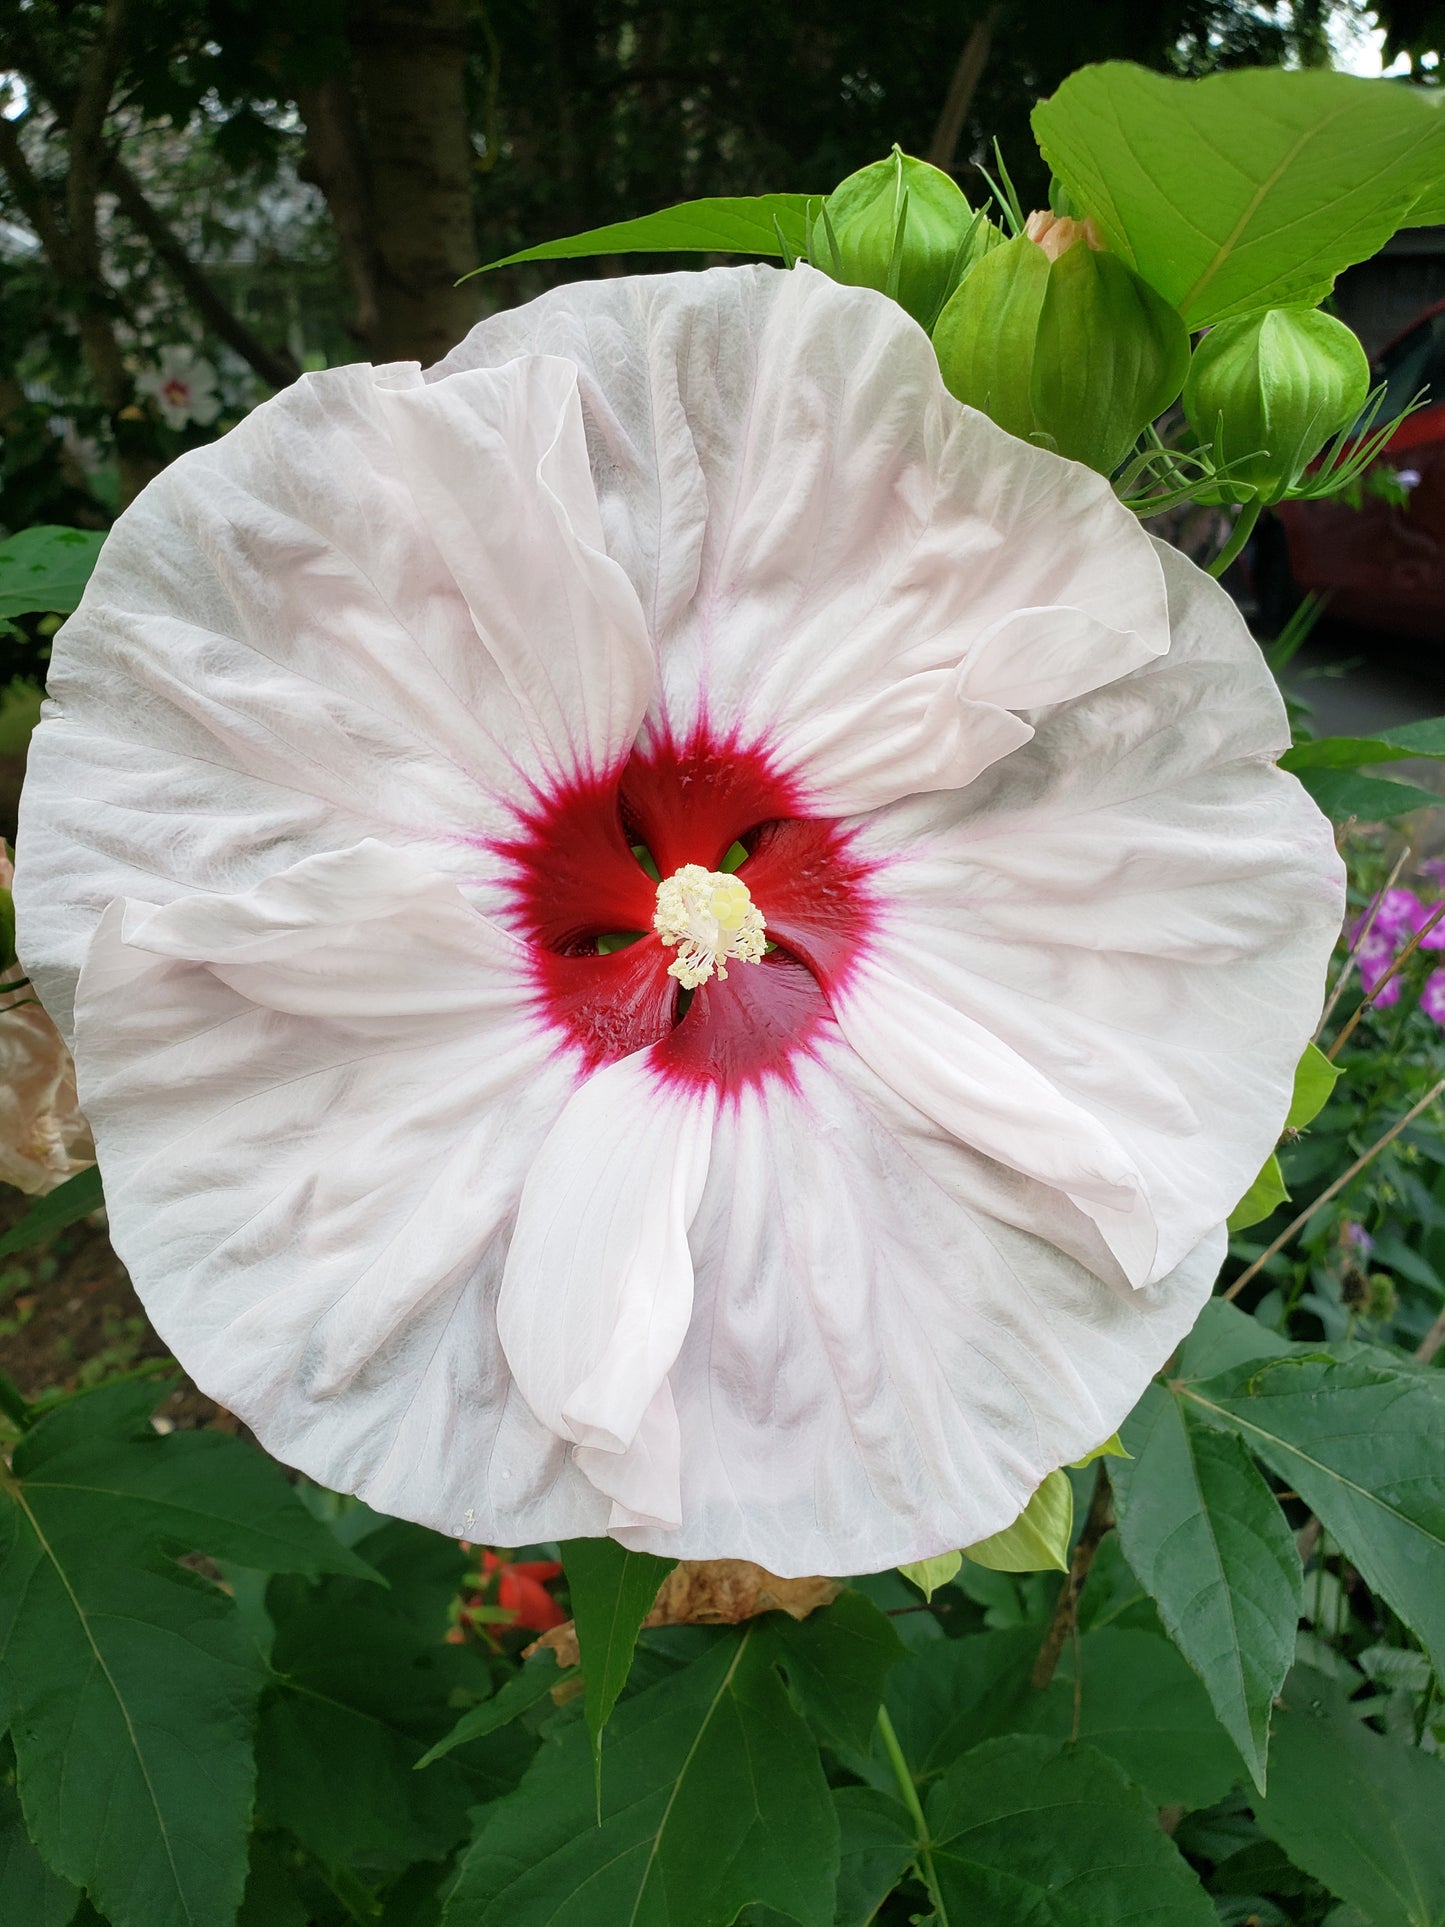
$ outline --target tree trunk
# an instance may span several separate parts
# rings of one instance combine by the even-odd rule
[[[365,139],[355,95],[346,73],[331,73],[317,86],[298,90],[297,102],[306,125],[306,148],[300,176],[318,186],[325,197],[337,239],[340,258],[354,297],[354,316],[349,331],[369,354],[379,329],[378,263],[375,234],[375,220]]]
[[[1000,8],[994,4],[972,29],[961,53],[926,158],[936,167],[949,172],[954,166],[958,144],[991,50],[992,36]]]
[[[426,365],[444,355],[480,317],[481,305],[477,284],[453,285],[479,265],[471,201],[472,154],[468,134],[465,92],[465,0],[360,0],[352,32],[357,90],[365,129],[376,282],[376,327],[370,350],[376,360],[419,359]]]

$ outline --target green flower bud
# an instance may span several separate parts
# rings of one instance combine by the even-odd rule
[[[1278,503],[1296,484],[1322,447],[1356,417],[1366,401],[1370,379],[1366,355],[1354,334],[1339,321],[1314,309],[1275,308],[1227,320],[1212,327],[1195,348],[1182,397],[1190,427],[1201,442],[1212,443],[1215,466],[1229,465],[1230,475],[1218,491],[1220,501]]]
[[[965,197],[951,177],[929,164],[906,155],[895,145],[891,156],[851,174],[827,197],[811,228],[810,263],[848,285],[872,287],[892,295],[923,327],[930,327],[957,280],[965,256],[986,245],[987,222],[973,214]]]
[[[1371,1319],[1379,1321],[1393,1317],[1398,1307],[1398,1293],[1392,1276],[1381,1271],[1369,1274],[1368,1287],[1367,1314]]]
[[[1035,212],[1024,233],[994,249],[971,267],[942,312],[932,335],[945,382],[958,399],[979,409],[1010,433],[1042,444],[1107,474],[1124,460],[1145,426],[1178,396],[1188,365],[1188,333],[1176,310],[1113,254],[1106,251],[1092,222]]]

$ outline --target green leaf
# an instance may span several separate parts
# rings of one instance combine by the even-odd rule
[[[1298,779],[1322,810],[1334,821],[1345,821],[1352,817],[1364,822],[1390,820],[1420,808],[1437,806],[1441,799],[1430,791],[1410,783],[1358,774],[1348,770],[1306,768],[1297,772]]]
[[[270,1662],[278,1679],[263,1701],[256,1747],[259,1807],[271,1824],[285,1827],[327,1866],[362,1865],[398,1869],[416,1860],[444,1858],[466,1834],[468,1809],[514,1788],[534,1751],[531,1738],[516,1727],[462,1743],[424,1774],[413,1770],[454,1723],[456,1696],[485,1694],[490,1683],[486,1662],[475,1649],[444,1644],[431,1628],[396,1610],[385,1593],[347,1581],[329,1580],[318,1586],[273,1580],[267,1603],[277,1628]]]
[[[102,1206],[103,1200],[98,1168],[92,1165],[72,1176],[41,1199],[0,1239],[0,1258],[24,1251],[56,1234]]]
[[[1379,732],[1380,738],[1390,746],[1392,753],[1433,758],[1445,758],[1445,717],[1435,717],[1401,725]]]
[[[585,1712],[598,1763],[603,1729],[626,1682],[640,1627],[675,1561],[628,1550],[610,1538],[564,1541],[561,1549],[585,1682]]]
[[[888,1673],[905,1658],[907,1650],[888,1617],[859,1591],[849,1588],[828,1606],[798,1622],[781,1613],[764,1614],[757,1626],[765,1647],[781,1667],[804,1714],[826,1742],[866,1752],[870,1747]]]
[[[1015,1627],[939,1642],[909,1657],[889,1678],[884,1699],[914,1780],[921,1786],[941,1775],[960,1756],[984,1738],[1018,1730],[1027,1720],[1032,1689],[1028,1680],[1043,1635],[1040,1627]]]
[[[611,1721],[600,1825],[596,1819],[591,1751],[582,1719],[555,1721],[518,1794],[487,1809],[447,1903],[443,1927],[599,1927],[599,1922],[646,1922],[648,1927],[728,1927],[748,1903],[775,1908],[805,1927],[832,1927],[838,1852],[838,1822],[814,1741],[770,1660],[770,1643],[755,1625],[720,1637],[696,1663],[622,1702]]]
[[[782,257],[785,244],[795,258],[806,252],[806,213],[810,196],[803,194],[769,194],[749,197],[709,197],[679,204],[664,210],[529,247],[488,264],[480,272],[530,261],[580,258],[622,253],[714,253]]]
[[[14,1927],[69,1927],[81,1899],[80,1890],[48,1869],[26,1832],[17,1795],[12,1787],[0,1780],[0,1920]]]
[[[98,1439],[91,1469],[96,1491],[85,1492],[76,1462],[60,1490],[32,1490],[28,1474],[43,1472],[49,1418],[29,1432],[16,1454],[16,1474],[0,1481],[0,1696],[10,1717],[28,1829],[51,1867],[88,1891],[116,1927],[225,1927],[235,1915],[244,1882],[253,1775],[250,1743],[261,1665],[230,1601],[212,1585],[170,1563],[157,1542],[175,1545],[168,1513],[158,1523],[145,1502],[117,1502],[103,1489],[119,1447],[113,1438]],[[218,1550],[202,1532],[192,1549]]]
[[[1408,220],[1403,224],[1410,228],[1445,224],[1445,173],[1439,178],[1410,209]]]
[[[918,1851],[915,1825],[902,1803],[870,1787],[850,1786],[834,1789],[833,1796],[840,1831],[841,1859],[836,1904],[836,1927],[870,1927],[884,1899],[899,1883]]]
[[[0,618],[33,613],[68,614],[76,608],[104,540],[104,533],[45,525],[28,528],[0,543]]]
[[[1117,1431],[1078,1460],[1071,1462],[1072,1469],[1082,1470],[1098,1460],[1107,1457],[1130,1457]]]
[[[282,1845],[282,1836],[257,1834],[252,1837],[250,1864],[245,1894],[236,1927],[312,1927],[315,1917],[299,1890],[292,1863],[298,1852],[292,1845],[288,1852]]]
[[[1441,1851],[1441,1825],[1445,1810],[1445,1761],[1370,1731],[1343,1690],[1323,1673],[1300,1667],[1291,1675],[1277,1721],[1269,1798],[1256,1805],[1258,1824],[1297,1864],[1362,1913],[1372,1927],[1440,1927],[1445,1920],[1445,1857]]]
[[[1083,67],[1034,110],[1032,124],[1044,157],[1080,206],[1094,217],[1123,258],[1180,310],[1191,329],[1262,307],[1319,303],[1342,268],[1375,254],[1445,167],[1445,120],[1420,90],[1328,72],[1244,68],[1198,80],[1175,80],[1124,62]]]
[[[1340,1067],[1331,1062],[1317,1046],[1308,1043],[1296,1069],[1291,1105],[1286,1120],[1286,1129],[1298,1131],[1307,1127],[1324,1107],[1342,1073]]]
[[[929,1792],[925,1806],[935,1867],[950,1921],[1047,1922],[1049,1927],[1099,1927],[1102,1922],[1147,1920],[1151,1927],[1218,1927],[1215,1910],[1195,1876],[1159,1826],[1156,1809],[1111,1760],[1091,1747],[1015,1735],[986,1742],[964,1755]]]
[[[1233,1303],[1217,1296],[1207,1302],[1179,1353],[1178,1376],[1184,1379],[1200,1379],[1220,1373],[1232,1367],[1290,1353],[1290,1342]]]
[[[1205,1806],[1222,1797],[1243,1775],[1239,1755],[1216,1719],[1208,1695],[1175,1647],[1159,1632],[1110,1626],[1084,1633],[1079,1644],[1079,1691],[1076,1709],[1073,1648],[1066,1648],[1050,1686],[1038,1691],[1029,1681],[1043,1633],[1036,1627],[969,1635],[909,1660],[890,1679],[887,1699],[899,1739],[917,1782],[926,1785],[981,1740],[1021,1731],[1059,1740],[1069,1738],[1078,1719],[1078,1736],[1108,1755],[1158,1805]]]
[[[1170,1392],[1155,1383],[1127,1421],[1124,1434],[1135,1460],[1114,1470],[1115,1509],[1122,1550],[1137,1579],[1158,1605],[1162,1623],[1208,1691],[1218,1717],[1238,1748],[1257,1786],[1265,1784],[1271,1702],[1292,1663],[1303,1579],[1293,1535],[1268,1485],[1238,1441],[1192,1423]]]
[[[532,1659],[492,1697],[473,1707],[416,1762],[418,1768],[425,1768],[459,1746],[497,1731],[545,1699],[554,1687],[577,1676],[578,1668],[559,1669],[550,1653],[544,1651]]]
[[[1353,769],[1385,762],[1414,758],[1445,759],[1445,718],[1433,718],[1379,732],[1375,737],[1326,737],[1296,743],[1279,760],[1279,767],[1292,771],[1318,768]]]
[[[89,1526],[97,1547],[132,1544],[139,1526],[150,1543],[187,1553],[200,1549],[242,1565],[273,1572],[344,1573],[374,1580],[372,1568],[335,1540],[302,1506],[275,1461],[240,1440],[216,1431],[175,1432],[163,1437],[150,1432],[119,1447],[101,1434],[103,1418],[89,1409],[105,1399],[110,1387],[56,1409],[22,1441],[15,1452],[15,1470],[22,1478],[28,1504],[40,1516],[65,1520],[96,1512]],[[124,1388],[142,1405],[153,1406],[159,1396],[156,1385]]]
[[[1414,752],[1392,746],[1381,738],[1328,737],[1296,743],[1278,759],[1280,768],[1293,772],[1311,769],[1355,769],[1383,762],[1408,759]]]
[[[147,1421],[164,1387],[124,1382],[68,1400],[41,1419],[16,1447],[11,1475],[0,1477],[0,1699],[9,1705],[27,1824],[50,1865],[90,1892],[117,1927],[183,1927],[232,1919],[243,1882],[252,1785],[251,1734],[262,1669],[235,1607],[216,1587],[174,1564],[171,1555],[192,1552],[299,1572],[370,1571],[310,1517],[274,1463],[243,1442],[219,1433],[155,1435]]]
[[[1231,1232],[1243,1230],[1266,1219],[1282,1204],[1289,1201],[1290,1195],[1284,1183],[1282,1171],[1277,1155],[1271,1154],[1253,1183],[1228,1217],[1227,1226]]]
[[[923,1593],[925,1599],[930,1601],[935,1591],[948,1584],[956,1577],[962,1566],[963,1553],[956,1551],[928,1559],[899,1566],[897,1570]]]
[[[1179,1804],[1191,1810],[1206,1807],[1223,1797],[1242,1777],[1240,1756],[1218,1721],[1207,1692],[1174,1645],[1159,1633],[1105,1626],[1082,1636],[1078,1648],[1078,1738],[1107,1754],[1156,1806]],[[1075,1656],[1071,1646],[1065,1648],[1050,1688],[1025,1700],[1021,1729],[1064,1740],[1073,1733]]]
[[[1073,1489],[1065,1471],[1059,1470],[1047,1475],[1013,1525],[962,1551],[974,1563],[996,1571],[1026,1572],[1056,1569],[1067,1572],[1073,1519]]]
[[[1359,1347],[1340,1360],[1309,1351],[1242,1367],[1179,1391],[1192,1410],[1235,1431],[1308,1504],[1366,1582],[1417,1634],[1439,1674],[1445,1678],[1445,1473],[1440,1459],[1441,1403],[1435,1375],[1392,1363],[1386,1355]]]

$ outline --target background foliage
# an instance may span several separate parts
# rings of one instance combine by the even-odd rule
[[[1431,989],[1440,876],[1428,866],[1430,794],[1386,765],[1445,755],[1445,722],[1365,740],[1317,739],[1300,713],[1291,763],[1339,825],[1352,865],[1352,917],[1335,962],[1337,997],[1309,1065],[1279,1155],[1239,1213],[1222,1293],[1129,1419],[1119,1455],[1065,1473],[1075,1504],[1051,1513],[1058,1570],[1021,1572],[968,1558],[929,1596],[900,1574],[858,1575],[801,1619],[772,1609],[734,1624],[641,1625],[668,1567],[601,1542],[501,1555],[459,1545],[293,1479],[233,1432],[175,1424],[168,1367],[124,1343],[51,1383],[0,1381],[0,1921],[22,1927],[588,1926],[633,1920],[657,1927],[959,1927],[961,1921],[1440,1927],[1444,1921],[1445,1413],[1445,1044]],[[531,263],[452,288],[479,261],[677,199],[830,185],[896,140],[953,168],[976,203],[997,133],[1027,206],[1045,198],[1028,110],[1082,61],[1123,54],[1165,74],[1326,56],[1330,9],[1311,0],[1269,10],[1239,5],[746,8],[323,0],[305,15],[270,0],[25,0],[0,24],[0,368],[0,643],[23,678],[42,674],[50,634],[76,600],[110,514],[148,474],[308,365],[441,350],[474,314],[576,270]],[[101,1200],[90,1171],[45,1198],[0,1244],[0,1336],[17,1337]],[[170,427],[136,381],[174,343],[200,347],[221,371],[220,418]],[[1034,124],[1053,167],[1079,192],[1093,163],[1082,121],[1057,108]],[[1380,16],[1430,79],[1443,21],[1415,4]],[[1413,887],[1415,908],[1379,961],[1362,926],[1387,890]],[[1142,261],[1168,209],[1119,203],[1117,241]],[[1390,114],[1376,155],[1342,149],[1333,164],[1388,189]],[[0,753],[24,743],[32,696],[16,683],[0,713]],[[1306,237],[1328,280],[1339,228]],[[1405,210],[1380,203],[1380,239]]]

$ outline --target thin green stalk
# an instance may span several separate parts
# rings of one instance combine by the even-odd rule
[[[905,1804],[916,1827],[919,1843],[918,1867],[934,1908],[939,1927],[950,1927],[931,1853],[927,1824],[916,1786],[886,1706],[880,1704],[877,1721],[878,1729]]]
[[[1217,578],[1221,577],[1229,566],[1243,550],[1260,516],[1262,505],[1257,496],[1242,507],[1236,520],[1232,534],[1217,557],[1209,566],[1208,573]]]

